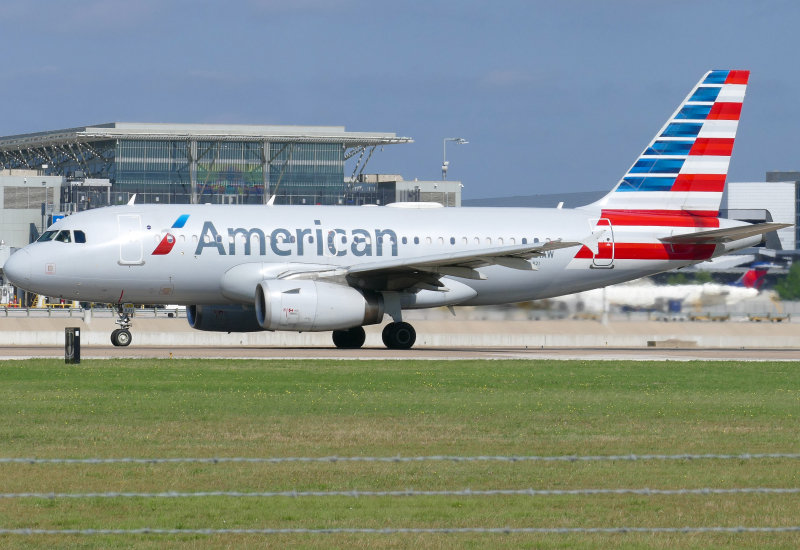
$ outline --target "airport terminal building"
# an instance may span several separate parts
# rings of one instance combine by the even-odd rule
[[[77,210],[125,202],[135,192],[139,203],[201,203],[262,204],[275,194],[277,204],[342,204],[357,175],[347,178],[344,173],[345,161],[357,155],[358,163],[356,170],[361,172],[377,146],[413,142],[409,137],[397,137],[394,133],[348,132],[341,126],[286,126],[111,123],[69,129],[0,137],[0,161],[4,170],[34,170],[41,176],[60,176],[64,178],[62,204],[76,203]],[[95,204],[81,206],[81,201]]]

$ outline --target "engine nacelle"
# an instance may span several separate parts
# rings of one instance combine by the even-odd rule
[[[192,328],[203,331],[228,332],[255,332],[264,330],[258,323],[255,309],[251,306],[233,305],[193,305],[187,307],[187,320]]]
[[[256,288],[256,315],[258,322],[263,329],[275,331],[325,331],[346,329],[358,326],[380,323],[383,319],[384,309],[383,297],[379,294],[355,289],[348,286],[308,280],[269,280],[260,282]]]

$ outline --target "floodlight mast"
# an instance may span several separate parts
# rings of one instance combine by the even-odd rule
[[[446,180],[447,172],[449,163],[446,159],[446,141],[452,141],[459,145],[468,144],[469,142],[462,138],[443,138],[443,154],[442,177],[443,181]]]

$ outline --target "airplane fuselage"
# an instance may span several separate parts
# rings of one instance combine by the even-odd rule
[[[383,207],[187,205],[135,205],[102,208],[70,216],[52,226],[49,231],[73,231],[70,243],[54,239],[29,245],[21,253],[30,255],[30,279],[23,287],[41,294],[85,302],[163,304],[228,304],[233,302],[223,294],[219,282],[230,269],[244,263],[263,263],[266,267],[302,264],[344,267],[366,262],[419,257],[542,242],[549,240],[580,241],[593,231],[603,214],[586,210],[556,209],[468,208],[414,209]],[[539,271],[518,270],[496,265],[479,268],[486,280],[458,279],[478,293],[462,305],[499,304],[546,298],[605,286],[702,261],[733,249],[729,246],[696,246],[676,251],[659,243],[658,236],[669,236],[675,229],[614,224],[613,218],[596,255],[581,246],[549,251],[530,261]],[[736,242],[737,249],[752,245],[753,238]],[[74,231],[84,232],[85,243],[76,242]]]

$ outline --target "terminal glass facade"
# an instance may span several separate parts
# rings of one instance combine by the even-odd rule
[[[188,148],[188,142],[131,140],[119,140],[116,144],[114,174],[108,174],[119,190],[137,190],[142,193],[157,192],[165,186],[173,185],[184,186],[190,191],[189,159],[187,152]]]
[[[282,143],[235,141],[195,141],[117,140],[114,167],[108,174],[120,201],[132,193],[137,193],[143,202],[191,203],[194,178],[196,202],[251,204],[264,203],[264,194],[277,194],[276,202],[300,204],[335,204],[343,191],[344,173],[344,145],[335,143]]]
[[[275,203],[294,204],[340,204],[344,191],[344,143],[303,143],[293,142],[154,140],[121,139],[84,146],[86,153],[64,158],[50,173],[66,175],[68,179],[107,178],[112,183],[111,203],[125,203],[133,193],[137,193],[137,202],[177,204],[192,202],[192,196],[199,203],[260,204],[264,202],[264,194],[277,195]]]
[[[344,192],[344,145],[327,143],[270,143],[270,157],[272,161],[269,168],[270,192],[277,195],[276,202],[298,204],[335,204]]]

